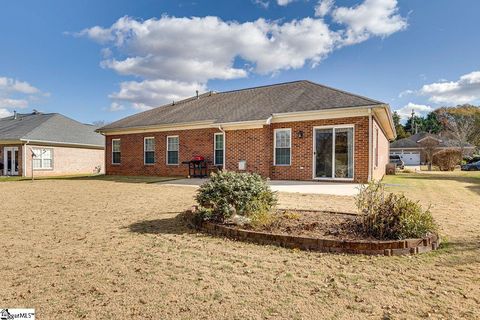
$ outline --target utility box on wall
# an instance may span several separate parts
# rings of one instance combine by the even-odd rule
[[[246,160],[240,160],[238,164],[238,170],[243,171],[247,170],[246,169]]]

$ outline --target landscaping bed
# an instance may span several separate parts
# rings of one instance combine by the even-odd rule
[[[281,246],[288,248],[325,252],[373,255],[408,255],[428,252],[437,249],[440,243],[440,238],[434,234],[421,238],[397,240],[378,240],[359,231],[357,227],[356,214],[321,211],[279,210],[274,215],[274,220],[267,225],[255,228],[250,225],[239,226],[228,221],[222,223],[207,221],[201,222],[200,229],[209,234],[243,241]],[[196,206],[187,211],[188,216],[196,213]]]

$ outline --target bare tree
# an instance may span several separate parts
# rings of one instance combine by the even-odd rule
[[[465,154],[465,149],[469,144],[469,140],[472,133],[475,132],[476,128],[475,118],[471,115],[457,114],[445,113],[441,115],[444,117],[444,124],[450,137],[453,139],[456,145],[451,147],[457,147],[461,150],[461,155],[464,156]]]
[[[438,144],[439,146],[439,141],[435,139],[427,138],[420,142],[421,145],[423,149],[422,152],[424,153],[426,162],[428,166],[428,170],[431,171],[432,169],[432,165],[434,157],[434,155],[439,151]]]

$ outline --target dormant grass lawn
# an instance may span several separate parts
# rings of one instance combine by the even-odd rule
[[[426,205],[433,203],[432,212],[442,226],[442,235],[449,241],[440,251],[412,257],[374,257],[315,253],[231,241],[190,232],[177,219],[177,214],[194,203],[194,188],[141,183],[126,183],[99,178],[27,181],[0,183],[0,210],[2,221],[0,248],[0,307],[35,307],[39,319],[282,319],[406,319],[430,317],[434,319],[480,319],[480,175],[476,173],[448,173],[400,175],[384,179],[391,190],[403,192]],[[326,209],[344,211],[353,211],[353,198],[315,195],[280,194],[281,207]]]

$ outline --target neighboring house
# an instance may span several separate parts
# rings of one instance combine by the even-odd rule
[[[34,176],[43,176],[93,173],[104,170],[104,148],[105,140],[103,136],[95,132],[96,127],[80,123],[57,113],[42,113],[35,111],[29,114],[20,114],[16,113],[12,116],[0,119],[0,175],[10,175],[31,176],[33,168]]]
[[[364,182],[374,178],[379,180],[384,174],[389,158],[389,143],[396,135],[389,106],[381,102],[307,81],[296,81],[287,83],[217,93],[210,92],[163,106],[128,117],[98,129],[106,138],[106,173],[113,175],[139,175],[188,176],[188,167],[183,163],[195,156],[204,156],[211,165],[229,170],[255,172],[272,179],[291,180],[338,180]]]
[[[399,155],[404,162],[405,165],[411,165],[418,166],[427,162],[425,148],[428,146],[434,149],[435,152],[448,149],[460,149],[455,141],[448,138],[433,134],[424,132],[420,132],[412,136],[395,141],[390,144],[390,155]],[[474,152],[475,146],[469,144],[463,147],[467,153]]]

